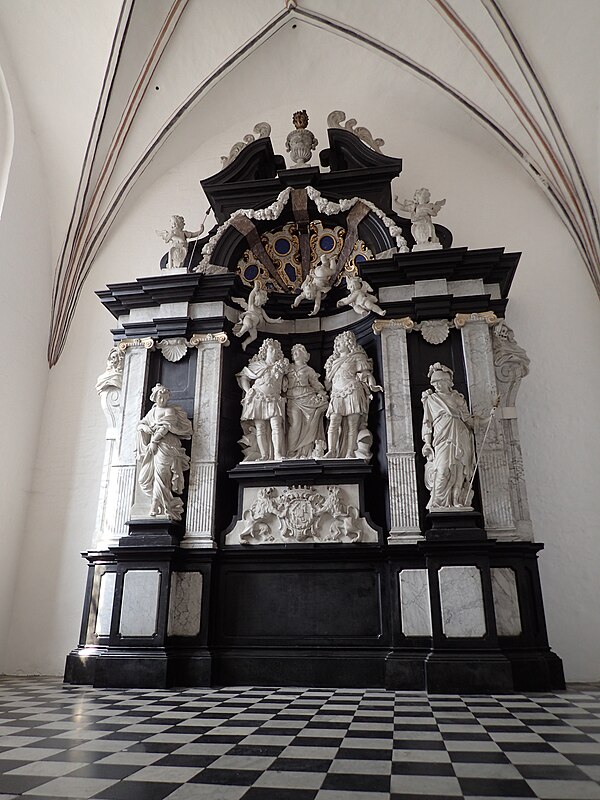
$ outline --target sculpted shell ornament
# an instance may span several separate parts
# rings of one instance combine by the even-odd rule
[[[447,339],[449,334],[450,324],[448,320],[441,319],[439,320],[425,320],[417,326],[426,342],[432,344],[441,344]]]
[[[157,346],[161,351],[166,360],[173,362],[181,360],[186,353],[188,348],[188,343],[184,337],[177,337],[173,338],[167,338],[157,343]]]

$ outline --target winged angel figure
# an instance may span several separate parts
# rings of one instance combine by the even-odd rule
[[[245,310],[240,315],[239,321],[233,326],[233,332],[239,339],[246,334],[248,334],[246,338],[241,344],[244,351],[249,344],[257,338],[257,330],[260,322],[277,323],[284,321],[280,318],[270,318],[266,313],[263,308],[268,299],[268,293],[263,283],[257,280],[254,285],[251,291],[247,301],[243,298],[232,298],[232,301],[240,306]]]

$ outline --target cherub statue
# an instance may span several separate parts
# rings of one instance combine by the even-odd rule
[[[430,492],[430,500],[426,507],[431,510],[469,508],[473,493],[471,485],[475,467],[475,456],[472,430],[475,423],[463,395],[453,388],[453,370],[437,361],[429,367],[428,375],[432,388],[425,391],[422,396],[423,410],[422,436],[424,443],[422,452],[427,460],[425,467],[425,483]]]
[[[142,491],[151,497],[150,516],[164,515],[173,520],[181,520],[183,509],[183,503],[180,497],[184,489],[184,480],[183,473],[190,468],[190,459],[181,444],[181,439],[190,439],[192,435],[192,425],[183,409],[175,405],[169,405],[170,389],[158,383],[151,392],[150,399],[154,404],[138,425],[137,457],[139,464],[138,480]]]
[[[171,245],[169,251],[168,267],[173,269],[183,267],[187,253],[189,240],[196,239],[201,236],[204,230],[204,224],[197,232],[191,232],[184,229],[185,221],[182,215],[173,215],[171,218],[171,226],[170,230],[155,230],[156,234],[162,238],[167,243]]]
[[[292,305],[293,309],[297,307],[303,299],[314,300],[314,305],[313,310],[309,312],[309,316],[315,316],[320,310],[322,297],[330,291],[337,274],[337,265],[334,257],[324,253],[317,264],[310,269],[300,288],[300,293],[295,299]]]
[[[387,312],[378,305],[376,297],[371,286],[358,275],[346,275],[346,283],[349,295],[336,303],[337,307],[347,306],[351,306],[356,313],[362,316],[372,312],[384,317]]]
[[[310,161],[312,156],[312,152],[318,145],[318,141],[307,127],[309,119],[305,110],[294,112],[292,119],[295,129],[289,133],[286,139],[286,151],[290,153],[290,157],[294,163],[292,167],[305,167]]]
[[[266,313],[263,308],[268,299],[268,293],[263,283],[257,279],[254,284],[247,301],[243,298],[232,298],[232,301],[246,309],[240,315],[239,321],[234,325],[233,330],[234,335],[240,338],[247,333],[248,335],[241,344],[244,351],[249,344],[257,338],[257,329],[260,322],[277,323],[284,321],[280,318],[270,318]]]
[[[433,249],[441,249],[432,220],[446,203],[445,199],[430,203],[430,190],[423,188],[415,191],[413,200],[405,200],[402,204],[396,195],[394,199],[401,210],[410,213],[411,225],[411,232],[415,241],[413,251]]]

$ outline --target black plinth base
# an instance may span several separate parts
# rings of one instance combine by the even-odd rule
[[[431,526],[425,532],[426,541],[448,541],[452,540],[475,541],[482,541],[487,538],[483,526],[483,519],[481,513],[474,511],[455,510],[457,511],[446,511],[430,512],[427,516],[427,523]]]
[[[425,659],[425,680],[427,693],[457,693],[461,694],[509,692],[514,689],[511,665],[507,658],[499,652],[495,653],[469,652],[464,650],[459,653],[432,653]]]
[[[91,685],[98,688],[168,688],[174,686],[211,686],[211,657],[207,652],[199,651],[189,654],[157,650],[127,648],[125,653],[115,649],[93,654],[75,650],[67,656],[64,678],[65,683],[80,685]]]
[[[220,685],[262,685],[365,688],[383,688],[385,684],[385,651],[331,648],[293,650],[285,649],[260,650],[242,649],[236,651],[213,651],[213,668]]]
[[[143,518],[145,519],[134,519],[127,522],[130,531],[128,536],[119,538],[119,547],[145,547],[168,546],[178,546],[185,532],[183,524],[166,519]]]

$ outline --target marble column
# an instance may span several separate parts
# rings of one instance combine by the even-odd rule
[[[373,327],[375,332],[381,334],[381,344],[387,443],[387,455],[390,511],[390,530],[388,540],[389,544],[413,543],[423,538],[420,531],[418,507],[415,453],[414,447],[407,345],[406,339],[407,331],[415,327],[411,319],[377,321]]]
[[[114,423],[110,432],[110,463],[105,462],[100,498],[97,529],[93,544],[96,549],[105,549],[118,544],[118,539],[129,534],[126,524],[129,518],[135,495],[136,457],[136,438],[137,426],[141,418],[145,397],[148,354],[153,345],[153,339],[143,339],[121,343],[125,352],[123,374],[123,382],[119,405],[113,406]]]
[[[479,419],[475,429],[475,438],[479,465],[478,469],[483,513],[487,532],[492,538],[515,540],[517,532],[510,488],[510,474],[502,427],[497,413],[493,418],[484,442],[487,424],[498,396],[490,331],[488,327],[498,321],[492,311],[479,314],[458,314],[454,321],[457,328],[461,329],[471,410]]]
[[[198,350],[193,427],[186,522],[186,531],[181,546],[189,548],[210,548],[215,546],[214,535],[214,521],[216,486],[217,448],[219,429],[222,359],[222,347],[229,344],[226,334],[196,335],[194,342]]]

